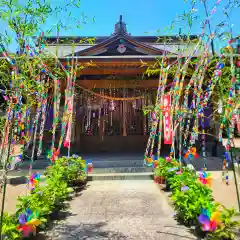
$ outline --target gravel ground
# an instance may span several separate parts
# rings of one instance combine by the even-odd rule
[[[174,213],[167,201],[166,197],[159,189],[153,181],[137,181],[131,180],[119,181],[115,181],[94,181],[89,183],[87,189],[83,191],[81,196],[77,197],[71,202],[71,206],[69,210],[70,214],[65,220],[58,222],[52,230],[47,233],[48,238],[43,238],[39,237],[39,239],[67,240],[80,239],[130,239],[143,240],[162,239],[166,240],[189,239],[198,239],[191,234],[189,230],[182,226],[179,226],[174,219]]]

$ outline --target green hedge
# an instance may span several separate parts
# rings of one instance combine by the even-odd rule
[[[50,219],[51,214],[55,212],[60,210],[64,206],[64,202],[71,199],[71,193],[73,193],[73,188],[70,188],[77,184],[84,184],[86,180],[86,170],[85,172],[86,165],[85,161],[76,155],[71,156],[73,157],[62,157],[56,160],[55,164],[47,168],[45,172],[46,178],[46,186],[37,185],[30,195],[26,196],[18,197],[17,211],[14,215],[4,214],[4,218],[2,231],[3,239],[13,240],[14,239],[22,239],[22,233],[17,229],[19,225],[19,220],[18,222],[19,215],[24,213],[29,209],[38,216],[38,220],[40,220],[41,224],[37,227],[39,231],[40,230],[44,230],[47,226],[47,224]]]
[[[212,190],[208,186],[203,184],[199,181],[195,171],[189,169],[185,167],[181,167],[175,159],[167,160],[162,158],[158,160],[157,168],[156,166],[155,171],[155,177],[164,177],[170,186],[172,193],[171,199],[173,200],[173,203],[176,214],[176,217],[179,222],[187,226],[194,226],[198,229],[200,234],[205,236],[209,239],[229,239],[234,240],[238,237],[233,233],[238,232],[240,225],[240,221],[234,221],[232,218],[236,215],[236,211],[233,209],[229,209],[225,208],[222,204],[214,202],[212,194]],[[203,209],[211,209],[213,213],[215,211],[220,212],[220,219],[221,225],[217,226],[216,230],[212,232],[203,231],[199,222],[198,219]]]

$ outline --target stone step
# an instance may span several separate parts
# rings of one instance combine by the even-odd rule
[[[106,168],[96,168],[94,164],[93,166],[93,170],[92,173],[134,173],[149,172],[153,172],[153,170],[152,168],[144,167],[120,167],[110,168],[112,167]]]
[[[140,154],[119,154],[115,153],[117,154],[107,154],[91,155],[79,154],[82,158],[86,160],[99,161],[120,161],[118,160],[126,161],[124,160],[129,161],[138,160],[140,161],[144,159],[144,154],[138,155]]]
[[[140,173],[92,173],[88,174],[88,176],[87,180],[90,181],[94,181],[99,180],[97,181],[104,180],[153,180],[153,173],[151,172],[142,172]]]
[[[142,161],[144,160],[124,160],[118,159],[120,160],[116,160],[106,161],[107,160],[100,161],[92,160],[93,166],[95,168],[122,168],[139,167],[143,167],[144,162]]]

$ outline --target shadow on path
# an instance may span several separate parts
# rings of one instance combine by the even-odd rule
[[[40,235],[35,239],[40,240],[46,240],[51,239],[66,240],[93,239],[119,239],[125,240],[123,239],[128,239],[130,238],[120,233],[112,231],[101,230],[101,227],[102,228],[108,224],[105,222],[98,222],[100,223],[91,224],[67,225],[69,224],[59,225],[55,226],[54,230],[49,234],[46,235],[48,236]]]
[[[162,235],[169,235],[178,237],[180,239],[185,239],[196,240],[196,238],[182,235],[174,233],[166,232],[162,231],[158,231],[156,232]],[[160,235],[159,238],[160,240]]]

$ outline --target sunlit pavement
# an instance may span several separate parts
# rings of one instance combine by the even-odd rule
[[[167,239],[197,239],[185,227],[177,225],[174,219],[174,212],[168,203],[165,195],[161,192],[156,184],[152,180],[146,181],[132,180],[116,181],[94,181],[89,183],[87,189],[83,191],[81,196],[76,197],[70,204],[69,215],[65,220],[61,221],[48,233],[49,239],[100,239]]]

